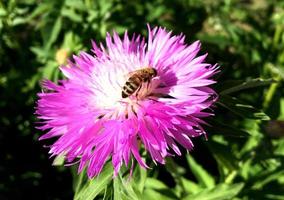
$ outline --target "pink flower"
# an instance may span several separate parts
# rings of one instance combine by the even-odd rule
[[[101,43],[98,47],[94,41],[92,51],[94,55],[83,52],[78,56],[74,56],[74,62],[60,68],[66,78],[57,84],[47,80],[43,81],[44,91],[38,94],[39,98],[37,104],[36,113],[42,124],[39,129],[48,131],[45,135],[41,136],[40,140],[57,137],[57,141],[50,146],[50,155],[64,155],[68,163],[79,162],[79,173],[85,167],[90,178],[99,174],[107,160],[111,159],[114,167],[114,176],[118,173],[122,164],[128,166],[133,156],[141,166],[147,168],[146,164],[139,153],[140,146],[144,146],[145,150],[148,151],[153,161],[163,164],[165,163],[165,157],[174,154],[181,155],[177,142],[189,151],[194,147],[190,138],[206,134],[201,125],[205,123],[201,118],[213,115],[208,108],[215,102],[217,94],[208,86],[216,82],[211,78],[217,71],[218,67],[204,62],[206,55],[197,56],[201,46],[199,40],[190,45],[185,44],[183,35],[174,36],[163,28],[157,28],[152,29],[148,28],[148,39],[147,43],[140,35],[129,38],[127,31],[121,39],[115,31],[111,37],[108,33],[106,40],[106,48]],[[158,74],[141,73],[141,69],[151,70]]]

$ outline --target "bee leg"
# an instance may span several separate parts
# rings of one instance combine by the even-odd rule
[[[136,100],[138,98],[138,94],[142,86],[142,84],[140,84],[140,85],[136,91],[136,95],[135,93]]]
[[[131,106],[131,109],[133,113],[137,116],[137,114],[133,106]]]
[[[147,98],[153,101],[157,102],[159,101],[153,98]]]
[[[146,86],[148,90],[150,84],[150,80],[149,80],[145,83],[148,84]]]

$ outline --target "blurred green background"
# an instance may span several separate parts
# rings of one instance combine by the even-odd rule
[[[198,40],[202,42],[202,53],[209,52],[207,62],[220,64],[222,72],[216,77],[218,83],[215,88],[221,95],[216,107],[216,117],[208,120],[213,127],[208,127],[208,140],[201,138],[194,139],[195,148],[191,154],[173,158],[168,160],[166,166],[155,166],[147,172],[140,172],[126,188],[123,184],[125,179],[114,180],[110,178],[104,188],[96,194],[98,199],[196,199],[240,199],[244,200],[259,199],[284,199],[284,169],[283,165],[284,151],[284,98],[283,93],[284,65],[284,0],[203,0],[158,0],[154,1],[138,0],[96,0],[0,0],[0,159],[0,199],[72,199],[74,195],[95,188],[79,187],[76,172],[76,166],[71,170],[62,166],[52,166],[53,161],[48,158],[48,149],[42,146],[51,144],[54,140],[39,142],[38,138],[42,133],[35,129],[36,121],[34,112],[36,93],[40,91],[39,82],[43,77],[56,81],[62,77],[57,67],[66,62],[68,57],[82,50],[87,51],[91,48],[90,40],[103,41],[108,31],[116,30],[120,35],[127,29],[129,33],[140,33],[146,36],[147,31],[146,24],[163,26],[177,34],[184,32],[188,43]]]

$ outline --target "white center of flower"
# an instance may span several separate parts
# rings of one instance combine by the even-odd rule
[[[92,98],[92,101],[97,107],[118,112],[123,112],[128,110],[128,107],[135,108],[135,105],[140,101],[145,99],[152,93],[153,89],[157,87],[159,81],[158,77],[152,77],[147,81],[140,81],[139,85],[132,87],[133,92],[127,92],[128,95],[123,97],[123,93],[126,89],[124,88],[126,84],[128,84],[132,72],[136,71],[149,65],[145,63],[141,63],[138,58],[134,55],[130,56],[128,55],[127,59],[122,57],[118,60],[114,60],[101,62],[98,70],[92,73],[95,97]],[[130,87],[129,85],[126,86]]]

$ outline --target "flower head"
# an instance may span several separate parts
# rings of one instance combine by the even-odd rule
[[[61,81],[57,84],[47,80],[43,81],[44,91],[38,94],[39,98],[37,104],[36,113],[43,124],[39,128],[48,132],[39,138],[46,139],[53,137],[58,137],[57,141],[49,148],[52,155],[64,155],[68,163],[79,162],[79,173],[85,167],[90,178],[100,173],[107,160],[111,158],[115,176],[123,163],[127,166],[134,157],[142,167],[148,167],[139,153],[140,146],[144,146],[145,150],[149,153],[153,161],[164,164],[166,156],[173,154],[181,155],[178,144],[189,150],[193,148],[193,144],[190,138],[206,134],[201,125],[205,123],[201,118],[213,115],[208,108],[215,102],[217,94],[208,86],[216,82],[210,78],[217,72],[218,67],[204,62],[206,55],[197,56],[200,49],[200,42],[198,41],[188,46],[184,41],[185,37],[181,34],[174,36],[163,28],[153,28],[148,28],[148,38],[147,43],[140,35],[129,38],[127,31],[121,39],[115,31],[112,36],[108,34],[106,38],[106,45],[93,43],[93,55],[83,52],[78,56],[74,56],[74,62],[69,61],[69,64],[60,68],[66,79]]]

